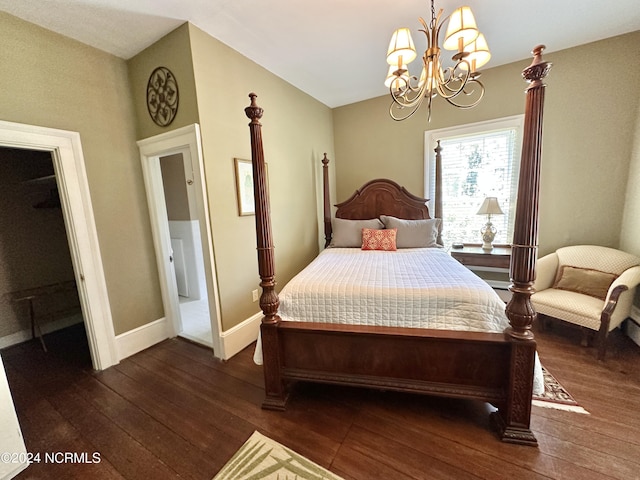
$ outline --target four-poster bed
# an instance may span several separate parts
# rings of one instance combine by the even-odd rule
[[[492,416],[502,440],[519,444],[538,445],[530,427],[530,419],[536,345],[531,329],[536,314],[530,301],[535,274],[539,179],[544,91],[543,79],[551,66],[541,59],[542,45],[534,50],[534,62],[522,74],[530,84],[526,94],[524,135],[514,238],[510,271],[512,299],[505,309],[509,324],[502,332],[468,331],[291,321],[282,321],[279,315],[279,299],[275,289],[275,269],[268,194],[260,124],[263,111],[255,102],[256,94],[251,94],[251,105],[244,110],[250,120],[259,268],[262,290],[260,305],[264,315],[261,326],[261,339],[266,395],[263,408],[283,410],[287,400],[289,382],[299,380],[340,384],[481,400],[499,408]],[[348,200],[337,205],[336,218],[352,220],[376,219],[383,215],[411,220],[431,218],[424,199],[412,195],[394,182],[380,180],[367,183]],[[328,245],[332,234],[330,203],[325,193],[325,234]],[[325,191],[328,179],[328,161],[325,154],[323,165]],[[441,218],[442,206],[438,196],[434,215]]]

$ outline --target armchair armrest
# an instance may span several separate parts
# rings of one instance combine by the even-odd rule
[[[607,297],[609,297],[613,291],[617,286],[622,285],[626,286],[629,290],[633,290],[636,286],[640,284],[640,265],[629,268],[624,271],[611,285],[609,289]]]
[[[632,303],[636,286],[640,283],[640,266],[634,266],[624,271],[610,286],[604,305],[601,317],[601,335],[606,336],[606,333],[620,324],[630,313]]]
[[[559,259],[557,253],[553,252],[539,259],[536,266],[536,279],[533,286],[536,291],[540,291],[549,288],[553,285],[559,263]]]
[[[640,265],[629,268],[626,270],[613,282],[609,288],[606,299],[606,303],[610,302],[611,300],[618,301],[618,297],[622,295],[623,299],[621,300],[624,304],[625,316],[628,314],[627,310],[630,310],[634,295],[635,289],[640,283]],[[618,289],[622,291],[616,295],[615,294]]]

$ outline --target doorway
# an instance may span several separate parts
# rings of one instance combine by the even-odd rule
[[[43,350],[47,351],[45,334],[82,322],[79,300],[59,196],[50,152],[15,148],[0,147],[0,296],[5,300],[0,302],[0,349],[37,337]]]
[[[77,132],[73,132],[9,122],[0,121],[0,147],[38,151],[50,156],[53,166],[53,173],[58,199],[53,196],[40,200],[46,205],[59,202],[64,223],[72,265],[73,275],[94,369],[101,370],[118,363],[113,325],[93,212],[85,169],[80,136]]]
[[[164,309],[170,336],[179,335],[210,347],[217,358],[225,358],[221,336],[220,313],[216,281],[209,215],[203,171],[203,165],[199,126],[194,124],[189,126],[149,138],[138,142],[140,151],[157,262]]]
[[[159,157],[167,217],[167,225],[170,238],[171,255],[179,302],[179,320],[178,335],[182,337],[213,349],[211,322],[202,249],[200,226],[193,196],[188,190],[193,187],[191,162],[187,160],[189,152],[183,150],[172,154]]]

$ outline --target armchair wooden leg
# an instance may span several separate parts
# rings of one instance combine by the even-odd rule
[[[601,316],[601,323],[600,328],[597,334],[597,343],[598,341],[597,350],[597,360],[604,362],[606,353],[606,346],[607,338],[609,330],[610,322],[610,317],[611,313],[606,307]]]
[[[598,346],[597,359],[600,361],[604,362],[606,354],[607,342],[607,333],[609,332],[604,331],[600,331],[598,335]]]
[[[581,327],[581,343],[580,343],[582,347],[588,347],[592,344],[591,338],[592,340],[593,331],[585,327]]]

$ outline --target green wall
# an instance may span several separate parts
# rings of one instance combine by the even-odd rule
[[[140,140],[198,122],[198,111],[194,80],[192,58],[190,45],[188,24],[183,24],[134,57],[128,60],[127,64],[135,114],[136,139]],[[170,125],[163,127],[154,123],[148,112],[146,101],[147,86],[150,75],[156,68],[161,66],[168,68],[176,78],[179,94],[179,103],[176,115]]]
[[[3,67],[0,71],[0,120],[75,131],[80,133],[113,319],[115,333],[119,334],[160,318],[163,314],[141,168],[136,144],[134,116],[126,66],[123,60],[4,13],[0,12],[0,63]]]
[[[252,302],[251,293],[259,284],[256,247],[255,216],[238,216],[235,180],[234,158],[251,159],[249,121],[244,112],[250,101],[247,94],[254,91],[258,96],[257,102],[264,110],[262,121],[265,160],[268,167],[268,173],[276,267],[276,280],[281,288],[318,254],[318,192],[322,153],[333,154],[332,110],[192,25],[189,25],[209,203],[223,326],[226,330],[258,312],[258,303]]]
[[[632,150],[626,193],[621,235],[620,248],[636,255],[640,256],[640,149],[640,102],[638,105],[635,124],[634,139]],[[639,290],[637,299],[640,300],[640,290]],[[640,306],[640,301],[635,303]]]
[[[185,24],[128,61],[137,121],[137,138],[144,138],[193,123],[200,123],[212,235],[223,330],[227,330],[260,311],[258,303],[253,302],[251,293],[259,284],[256,249],[255,216],[238,216],[234,158],[251,159],[248,121],[243,111],[249,103],[248,93],[254,91],[259,95],[258,102],[264,109],[264,147],[270,184],[272,218],[276,256],[276,278],[281,287],[318,253],[318,189],[322,152],[333,153],[332,110],[192,25]],[[157,127],[150,119],[145,106],[146,85],[151,71],[161,65],[168,67],[177,77],[180,93],[180,105],[174,122],[168,128]]]
[[[541,181],[540,224],[540,251],[542,255],[565,245],[587,243],[620,247],[622,231],[637,232],[638,222],[631,212],[639,210],[637,194],[626,194],[627,186],[634,187],[640,180],[637,164],[638,151],[637,128],[639,98],[636,88],[640,74],[640,31],[545,55],[554,65],[548,77],[544,117],[544,139]],[[427,123],[425,107],[411,119],[396,123],[388,116],[389,98],[385,96],[334,109],[337,191],[339,200],[345,199],[367,179],[388,176],[418,195],[424,195],[424,131],[524,113],[526,83],[521,78],[521,70],[530,64],[530,57],[519,62],[486,70],[481,77],[487,93],[479,106],[470,110],[460,110],[450,106],[439,98],[435,99],[431,124]],[[636,206],[629,208],[623,229],[625,198]],[[635,239],[631,249],[640,254],[640,246]],[[608,67],[605,71],[600,66],[604,58]],[[636,166],[630,169],[633,154]]]

